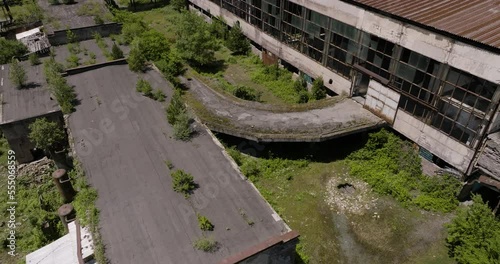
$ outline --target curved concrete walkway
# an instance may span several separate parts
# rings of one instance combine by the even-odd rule
[[[203,123],[211,130],[256,141],[271,142],[318,142],[380,127],[386,125],[384,121],[367,110],[351,99],[347,98],[339,99],[336,103],[332,99],[332,104],[323,108],[300,111],[284,112],[284,109],[279,109],[269,105],[230,98],[215,91],[194,78],[181,80],[189,89],[195,100],[203,104],[203,107],[191,105]]]

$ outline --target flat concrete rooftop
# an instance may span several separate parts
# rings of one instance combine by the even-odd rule
[[[236,254],[270,238],[287,232],[288,228],[261,196],[251,183],[241,178],[207,132],[197,125],[198,134],[189,142],[176,141],[172,137],[172,127],[167,123],[163,104],[135,93],[135,84],[140,76],[129,71],[127,65],[105,67],[67,77],[69,83],[74,85],[81,103],[69,119],[70,130],[74,138],[76,153],[81,161],[90,182],[99,192],[97,206],[101,210],[100,221],[101,232],[106,248],[107,257],[114,263],[180,264],[216,263],[229,256]],[[191,173],[199,187],[189,199],[173,191],[169,169],[165,165],[166,160],[171,161],[175,168]],[[193,248],[193,242],[203,236],[211,237],[220,243],[220,249],[214,253],[206,253]],[[170,99],[172,90],[159,73],[151,71],[141,76],[149,81],[154,88],[162,89]],[[197,213],[205,216],[216,226],[213,232],[202,232],[198,226]]]
[[[27,85],[21,89],[16,89],[9,79],[9,65],[0,65],[0,90],[2,102],[0,106],[0,124],[10,123],[28,118],[34,117],[53,112],[61,111],[55,98],[51,98],[51,94],[45,81],[45,77],[43,71],[43,65],[30,66],[28,61],[19,62],[27,72]]]
[[[230,98],[215,91],[194,78],[184,82],[189,88],[194,97],[203,104],[204,110],[210,112],[211,118],[203,118],[203,114],[199,115],[202,121],[213,131],[261,142],[319,142],[381,127],[387,125],[384,121],[364,108],[358,103],[348,98],[340,99],[335,103],[323,108],[300,111],[286,111],[273,109],[270,105],[240,100],[236,98]]]

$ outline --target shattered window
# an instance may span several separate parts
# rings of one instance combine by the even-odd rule
[[[369,70],[382,77],[386,79],[390,79],[390,74],[389,70],[391,63],[393,59],[393,55],[395,47],[395,44],[371,34],[363,32],[361,40],[361,47],[359,57],[360,61],[359,64]]]
[[[333,19],[332,18],[331,27],[330,42],[328,52],[327,67],[348,78],[350,76],[350,72],[354,57],[357,52],[359,45],[357,41],[359,31],[354,27]]]

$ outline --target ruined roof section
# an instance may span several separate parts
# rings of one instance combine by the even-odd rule
[[[20,63],[26,71],[27,77],[26,87],[20,89],[16,89],[9,80],[8,75],[10,65],[4,65],[0,66],[0,79],[2,80],[0,88],[1,100],[1,107],[0,124],[9,123],[53,112],[60,111],[57,101],[53,99],[45,81],[43,71],[43,65],[29,66],[29,62],[24,61]]]
[[[417,1],[413,0],[345,0],[343,1],[358,3],[400,17],[414,21],[418,23],[462,37],[491,46],[496,48],[500,48],[500,0],[421,0]]]

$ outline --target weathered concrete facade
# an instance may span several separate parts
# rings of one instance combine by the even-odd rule
[[[341,1],[323,0],[259,0],[243,1],[221,0],[189,0],[193,5],[213,17],[222,16],[230,26],[238,22],[249,39],[261,46],[263,51],[270,52],[313,78],[322,76],[326,87],[338,94],[344,93],[365,96],[364,107],[393,124],[393,128],[433,154],[438,159],[468,175],[473,171],[478,151],[488,133],[500,130],[500,116],[498,109],[500,94],[499,84],[500,62],[499,49],[459,38],[423,27],[409,21],[386,16],[376,11]]]

